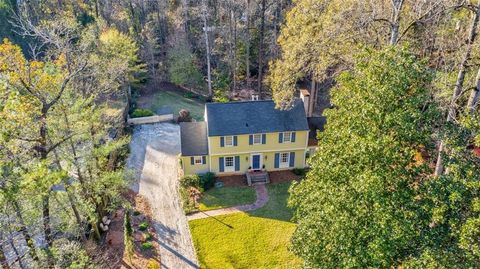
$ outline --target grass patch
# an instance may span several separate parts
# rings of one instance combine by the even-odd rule
[[[137,108],[131,113],[131,117],[133,118],[146,117],[153,116],[154,114],[151,110],[147,109],[141,109]]]
[[[147,222],[143,222],[138,226],[140,231],[144,231],[148,228],[148,224]]]
[[[144,250],[149,250],[153,248],[153,243],[149,242],[146,242],[141,244],[141,248]]]
[[[215,209],[228,207],[238,205],[254,203],[256,199],[256,195],[254,189],[250,187],[225,187],[221,188],[214,188],[209,190],[202,194],[202,198],[197,208],[202,211]]]
[[[301,264],[301,260],[288,250],[289,241],[296,225],[290,221],[292,214],[291,210],[286,207],[289,183],[267,185],[270,199],[265,207],[249,213],[240,213],[190,221],[189,223],[201,268],[298,268]]]
[[[142,107],[155,111],[164,106],[167,106],[173,109],[174,114],[178,116],[178,112],[182,109],[187,109],[190,113],[193,119],[195,119],[198,121],[203,121],[204,109],[204,102],[196,98],[187,98],[180,94],[176,92],[160,90],[153,95],[147,103],[141,105]]]

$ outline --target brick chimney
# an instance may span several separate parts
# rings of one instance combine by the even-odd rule
[[[300,97],[302,100],[304,104],[304,106],[305,112],[307,117],[311,117],[312,115],[312,113],[310,103],[310,95],[309,91],[305,89],[301,89],[300,92]]]

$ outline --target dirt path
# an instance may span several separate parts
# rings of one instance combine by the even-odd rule
[[[179,126],[171,123],[161,123],[157,124],[135,126],[130,147],[131,153],[126,165],[135,170],[137,181],[132,185],[132,189],[147,198],[151,205],[155,226],[159,239],[162,268],[176,269],[191,268],[199,268],[186,218],[181,207],[178,191],[177,169],[178,163],[177,156],[180,152],[180,141]]]
[[[255,185],[256,195],[257,197],[255,203],[252,204],[242,205],[231,207],[213,210],[203,211],[192,214],[187,216],[188,221],[193,220],[206,218],[214,216],[229,214],[255,210],[260,208],[264,206],[268,201],[268,193],[266,188],[264,184],[259,185]]]

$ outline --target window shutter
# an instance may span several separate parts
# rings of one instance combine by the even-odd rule
[[[238,142],[238,138],[239,137],[235,136],[232,138],[234,139],[233,144],[234,142],[234,146],[237,146]]]
[[[296,132],[292,132],[291,135],[291,142],[295,142],[296,136]]]
[[[220,172],[224,172],[224,157],[220,157],[219,160],[219,170]]]
[[[206,156],[202,156],[202,163],[205,164],[206,164]]]
[[[262,144],[266,144],[266,134],[262,134]]]
[[[225,143],[225,139],[222,135],[222,137],[220,137],[220,146],[223,147],[224,147]]]
[[[275,153],[274,168],[279,168],[279,153]]]
[[[279,133],[279,143],[283,143],[283,133]]]
[[[294,167],[295,165],[295,152],[290,152],[290,156],[289,165],[290,167]]]
[[[239,156],[235,156],[235,171],[239,171],[240,169],[240,158]]]
[[[253,135],[249,135],[249,145],[252,145],[253,143]]]
[[[193,155],[190,159],[191,161],[191,165],[194,165],[194,159]]]

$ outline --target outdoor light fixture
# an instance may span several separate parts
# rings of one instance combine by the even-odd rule
[[[249,158],[248,157],[247,155],[245,159],[248,161]]]

